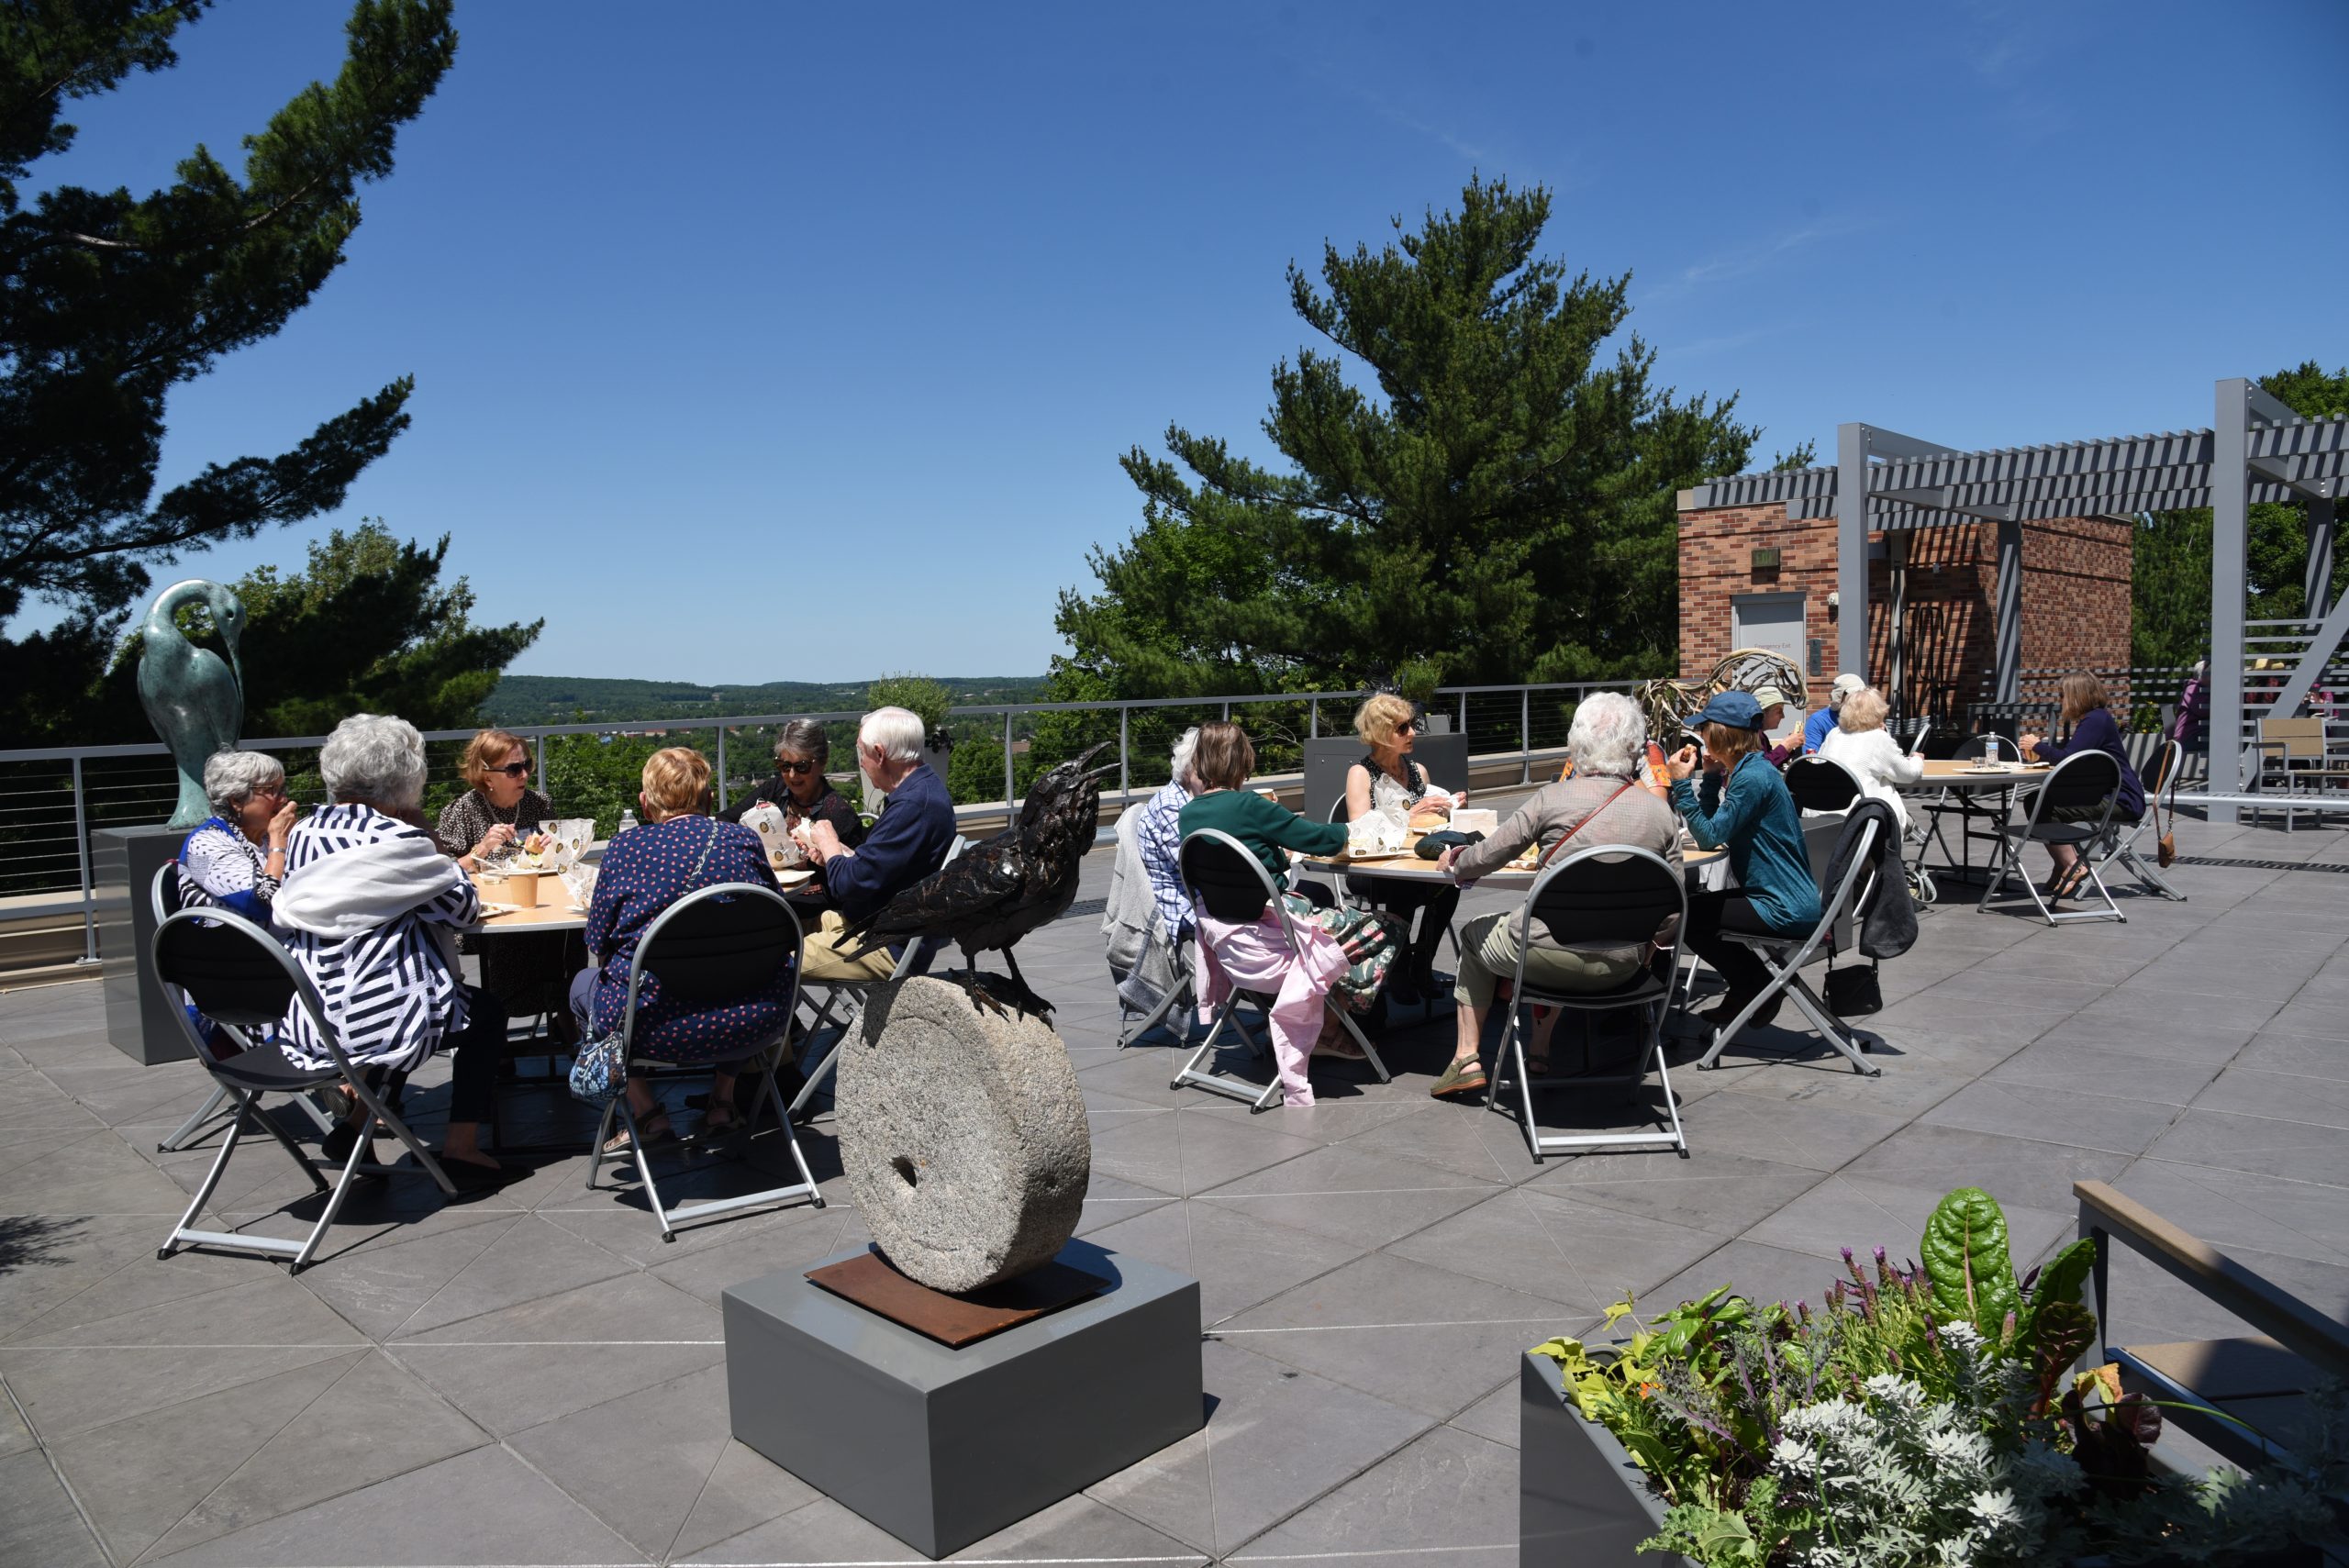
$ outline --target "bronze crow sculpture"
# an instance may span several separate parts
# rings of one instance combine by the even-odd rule
[[[897,940],[929,939],[952,942],[963,951],[974,1005],[1003,1006],[988,986],[1004,983],[976,974],[974,954],[1000,951],[1011,971],[1014,1006],[1041,1015],[1052,1010],[1021,978],[1010,950],[1027,934],[1063,915],[1075,897],[1082,859],[1095,843],[1101,778],[1118,768],[1115,762],[1088,772],[1085,765],[1110,743],[1104,742],[1047,772],[1031,785],[1016,825],[962,853],[936,873],[901,892],[874,912],[849,925],[845,935],[862,940],[854,958]]]

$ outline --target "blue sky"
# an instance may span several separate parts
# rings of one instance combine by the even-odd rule
[[[1633,328],[1659,349],[1664,383],[1740,398],[1761,459],[1860,417],[1969,449],[2208,424],[2213,379],[2349,354],[2337,268],[2349,230],[2332,163],[2349,123],[2337,71],[2349,48],[2343,4],[1871,6],[950,7],[459,0],[459,61],[366,204],[346,265],[288,328],[173,397],[163,484],[234,455],[274,453],[397,374],[415,374],[414,427],[355,486],[340,516],[186,560],[184,572],[228,578],[367,514],[414,538],[448,533],[487,619],[547,618],[518,672],[723,682],[1040,672],[1054,651],[1053,598],[1139,521],[1118,455],[1176,422],[1258,450],[1271,366],[1303,342],[1282,271],[1453,200],[1473,169],[1554,193],[1545,250],[1597,274],[1632,272]],[[184,35],[180,67],[75,108],[81,143],[39,177],[146,188],[199,139],[225,157],[300,84],[338,66],[342,8],[329,0],[232,0]]]

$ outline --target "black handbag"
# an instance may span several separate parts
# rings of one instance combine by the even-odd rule
[[[1824,997],[1831,1011],[1843,1018],[1869,1015],[1881,1011],[1884,1006],[1878,965],[1873,961],[1865,967],[1854,965],[1838,970],[1831,965],[1825,978]]]

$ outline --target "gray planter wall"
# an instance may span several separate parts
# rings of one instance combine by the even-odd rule
[[[1604,1427],[1587,1420],[1564,1396],[1558,1362],[1529,1351],[1521,1357],[1520,1400],[1520,1566],[1531,1568],[1694,1568],[1689,1560],[1676,1554],[1639,1552],[1638,1543],[1661,1530],[1664,1509],[1621,1444]]]

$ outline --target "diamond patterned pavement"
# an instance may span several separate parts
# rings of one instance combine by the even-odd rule
[[[2007,1205],[2019,1254],[2041,1255],[2071,1231],[2071,1181],[2102,1176],[2338,1317],[2349,1309],[2349,884],[2310,869],[2349,865],[2349,834],[2221,828],[2183,821],[2185,905],[2125,895],[2129,923],[2060,929],[1952,903],[1928,914],[1917,950],[1885,967],[1880,1080],[1802,1051],[1802,1036],[1676,1079],[1695,1156],[1601,1155],[1533,1164],[1509,1119],[1425,1094],[1448,1052],[1450,1017],[1404,1018],[1386,1036],[1393,1084],[1346,1069],[1324,1075],[1316,1108],[1251,1116],[1242,1105],[1166,1088],[1175,1057],[1163,1037],[1122,1051],[1095,917],[1071,917],[1024,945],[1022,969],[1049,995],[1090,1101],[1096,1150],[1087,1236],[1200,1278],[1208,1421],[1203,1432],[963,1553],[974,1562],[1513,1563],[1517,1351],[1557,1331],[1580,1332],[1623,1290],[1663,1304],[1728,1281],[1761,1296],[1816,1296],[1843,1245],[1911,1251],[1925,1214],[1949,1185],[1984,1184]],[[913,1563],[917,1555],[729,1438],[716,1300],[729,1283],[810,1262],[863,1239],[823,1122],[804,1139],[832,1204],[718,1221],[664,1245],[628,1189],[585,1190],[584,1153],[540,1157],[529,1180],[482,1200],[448,1205],[413,1181],[362,1191],[310,1271],[240,1256],[153,1253],[211,1151],[158,1154],[156,1145],[206,1092],[192,1065],[138,1068],[106,1043],[95,984],[0,993],[0,1563],[280,1565]],[[293,1234],[315,1200],[277,1150],[247,1144],[217,1195],[217,1223]],[[2118,1331],[2169,1338],[2232,1329],[2196,1297],[2123,1260],[2115,1265]],[[584,1149],[589,1120],[558,1089],[521,1083],[504,1097],[507,1138]],[[688,1161],[677,1194],[741,1190],[780,1158],[771,1134],[742,1162]],[[1551,1116],[1620,1125],[1620,1103],[1552,1095]],[[427,1073],[409,1095],[429,1137],[440,1095]],[[1085,894],[1099,895],[1108,860],[1094,856]]]

